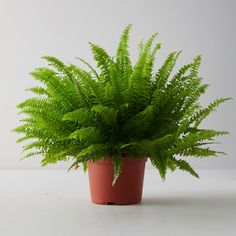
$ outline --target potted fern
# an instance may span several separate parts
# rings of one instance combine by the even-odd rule
[[[17,141],[32,140],[24,146],[23,151],[29,151],[24,158],[36,155],[43,155],[42,166],[60,161],[74,160],[70,168],[77,168],[81,163],[85,171],[88,167],[92,201],[101,204],[132,204],[140,202],[141,198],[145,163],[148,157],[157,170],[164,181],[168,168],[173,171],[178,168],[198,177],[198,175],[190,165],[182,157],[188,156],[199,157],[215,156],[223,153],[212,149],[208,146],[213,144],[216,137],[227,134],[227,132],[200,128],[201,122],[222,103],[231,98],[221,98],[217,99],[204,108],[199,103],[200,96],[205,93],[208,85],[203,83],[198,73],[201,57],[197,56],[192,62],[183,66],[173,77],[171,73],[181,52],[174,52],[170,53],[164,63],[157,72],[153,72],[154,61],[157,52],[160,48],[160,44],[153,44],[157,34],[152,35],[148,41],[139,43],[139,56],[135,65],[131,64],[128,47],[129,36],[131,25],[128,25],[122,33],[115,57],[110,57],[103,48],[93,43],[90,46],[99,71],[82,59],[79,60],[87,66],[88,71],[72,64],[66,65],[55,57],[49,56],[42,57],[48,62],[48,66],[34,70],[31,74],[36,80],[42,82],[43,86],[27,89],[36,95],[19,104],[18,108],[27,116],[21,120],[23,124],[14,130],[25,135]]]

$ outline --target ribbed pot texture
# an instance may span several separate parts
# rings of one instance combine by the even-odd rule
[[[147,158],[129,158],[125,157],[123,163],[122,171],[115,185],[112,186],[113,177],[113,173],[114,169],[111,158],[108,158],[104,160],[100,160],[95,162],[88,162],[88,170],[90,187],[91,197],[92,202],[97,204],[116,205],[121,205],[136,204],[140,202],[142,198],[142,194],[143,184],[145,165]]]

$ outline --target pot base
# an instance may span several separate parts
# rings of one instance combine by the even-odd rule
[[[133,202],[122,202],[124,203],[116,202],[97,202],[92,199],[91,200],[94,204],[105,205],[133,205],[138,204],[142,201],[140,200],[136,202],[132,201]]]

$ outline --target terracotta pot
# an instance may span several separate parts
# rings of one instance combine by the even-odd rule
[[[142,193],[144,173],[145,165],[147,158],[124,158],[123,166],[121,174],[118,179],[115,185],[112,187],[113,175],[114,170],[111,158],[105,160],[101,160],[94,162],[88,162],[88,170],[90,187],[91,197],[92,202],[97,204],[118,205],[136,204],[140,202],[142,197]]]

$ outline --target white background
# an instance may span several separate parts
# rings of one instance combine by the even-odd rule
[[[137,57],[136,45],[144,37],[146,38],[155,32],[159,32],[159,41],[163,44],[157,60],[157,66],[161,64],[170,51],[183,49],[183,53],[177,67],[188,62],[199,53],[203,55],[203,63],[201,69],[201,73],[206,83],[212,84],[207,94],[201,101],[205,104],[218,97],[225,96],[235,97],[236,39],[236,1],[186,0],[173,1],[165,0],[161,1],[143,0],[135,1],[121,0],[117,1],[107,0],[94,1],[64,0],[0,0],[0,144],[0,168],[40,168],[40,157],[19,161],[21,155],[21,146],[15,143],[17,135],[9,131],[19,124],[19,117],[15,106],[29,95],[23,90],[35,84],[28,73],[35,68],[42,65],[41,56],[46,55],[54,55],[66,62],[78,63],[74,58],[79,56],[92,62],[92,58],[87,41],[95,42],[105,47],[109,53],[114,54],[121,31],[129,23],[133,24],[130,46],[133,60]],[[194,167],[201,168],[236,168],[235,147],[236,132],[235,117],[236,111],[235,100],[221,107],[217,113],[212,115],[203,125],[209,128],[214,128],[231,131],[231,135],[220,139],[223,144],[218,148],[228,153],[228,157],[210,158],[203,160],[192,160]],[[52,168],[66,168],[69,163],[63,163]]]
[[[69,163],[46,167],[60,170],[45,170],[40,167],[40,157],[19,161],[21,155],[21,145],[16,144],[17,135],[9,131],[20,124],[15,105],[30,96],[23,90],[36,84],[29,74],[35,67],[44,65],[40,58],[44,55],[54,55],[66,62],[78,63],[74,58],[79,56],[93,63],[88,44],[89,40],[105,47],[109,53],[114,54],[122,29],[129,23],[133,24],[131,39],[131,54],[134,61],[137,57],[137,43],[155,32],[159,32],[159,41],[163,44],[156,63],[159,67],[170,51],[183,49],[183,53],[177,66],[187,63],[200,52],[204,60],[200,72],[206,83],[212,84],[202,101],[205,105],[217,97],[230,96],[235,98],[236,38],[236,1],[232,0],[155,0],[83,0],[0,0],[0,236],[6,236],[48,236],[81,235],[85,236],[152,235],[175,236],[193,236],[197,235],[210,236],[235,236],[236,176],[235,170],[236,166],[235,150],[236,130],[235,119],[236,111],[235,100],[223,106],[204,123],[204,127],[229,130],[232,134],[219,139],[223,144],[218,148],[228,153],[226,157],[200,159],[192,160],[193,166],[199,169],[200,179],[192,178],[185,172],[176,171],[174,174],[168,173],[167,180],[162,183],[156,170],[147,169],[144,180],[143,199],[142,204],[127,206],[107,206],[91,204],[89,198],[89,187],[87,175],[77,171],[66,173],[64,169]]]

